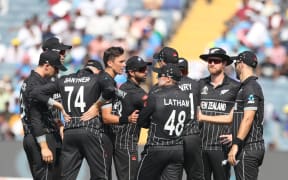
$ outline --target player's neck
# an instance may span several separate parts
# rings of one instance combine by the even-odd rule
[[[254,75],[253,71],[251,71],[247,69],[248,70],[246,70],[242,72],[240,77],[240,81],[243,82],[248,78],[252,76],[254,76]]]
[[[224,73],[221,73],[217,75],[211,75],[211,84],[215,87],[216,87],[222,84],[225,77]]]
[[[116,74],[113,70],[112,68],[105,68],[105,72],[108,73],[113,79],[116,75]]]
[[[130,81],[134,82],[135,84],[140,85],[141,82],[138,82],[134,77],[130,77]]]
[[[41,67],[36,67],[34,71],[38,74],[43,78],[45,77],[44,69]]]

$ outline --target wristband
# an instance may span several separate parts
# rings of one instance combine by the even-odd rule
[[[55,100],[51,98],[49,98],[48,101],[48,103],[47,103],[49,107],[53,107],[53,106],[55,102]]]
[[[36,138],[37,142],[40,144],[42,142],[46,142],[46,135],[45,134],[37,137]]]
[[[124,117],[123,116],[119,117],[119,124],[125,124],[129,122],[128,119],[128,117]]]
[[[241,150],[244,144],[244,141],[237,137],[233,139],[232,144],[234,144],[238,145],[239,151]]]

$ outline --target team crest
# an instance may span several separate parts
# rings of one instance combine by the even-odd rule
[[[226,90],[221,90],[220,95],[223,95],[229,91],[229,89],[224,89]]]
[[[255,99],[253,94],[250,94],[248,97],[248,104],[252,104],[255,103]]]
[[[201,94],[203,95],[207,95],[208,93],[208,87],[206,86],[202,88]]]

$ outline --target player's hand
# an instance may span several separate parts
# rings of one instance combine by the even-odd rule
[[[59,129],[60,136],[63,142],[64,134],[64,126],[60,126]]]
[[[230,120],[230,123],[233,118],[234,113],[234,109],[233,107],[227,117],[227,121],[229,122]]]
[[[71,120],[71,119],[70,115],[65,112],[65,110],[60,111],[62,112],[63,117],[65,121],[66,122],[72,121]]]
[[[237,164],[236,156],[238,152],[238,145],[234,144],[233,144],[231,149],[229,153],[228,154],[228,162],[233,166]]]
[[[94,118],[95,117],[99,115],[99,108],[95,105],[93,105],[88,109],[89,110],[82,114],[82,116],[80,118],[80,120],[85,121],[87,121]]]
[[[53,155],[51,150],[47,147],[45,148],[41,148],[41,152],[42,160],[47,163],[52,163],[53,161]]]
[[[232,144],[232,134],[223,134],[219,136],[221,140],[220,141],[221,144],[223,144],[231,146]]]
[[[202,117],[203,115],[201,110],[199,109],[198,108],[197,114],[197,118],[200,123],[203,118]]]
[[[131,123],[136,123],[138,119],[139,115],[139,110],[135,110],[134,112],[129,115],[131,116],[128,116],[128,121]]]

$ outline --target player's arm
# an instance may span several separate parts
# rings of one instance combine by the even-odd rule
[[[130,115],[124,115],[120,116],[112,114],[112,103],[108,103],[110,104],[103,105],[101,108],[101,113],[103,121],[106,124],[123,124],[131,122],[134,123],[137,121],[139,115],[138,114],[139,111],[137,110],[133,111]]]
[[[31,96],[38,101],[45,103],[48,103],[48,101],[52,94],[59,92],[57,86],[56,82],[50,82],[44,85],[38,86],[37,88],[33,88],[33,90],[31,92]]]
[[[65,121],[69,121],[71,119],[69,115],[65,112],[64,108],[61,103],[60,103],[52,98],[51,97],[52,94],[59,92],[58,87],[58,81],[54,81],[56,82],[50,82],[42,86],[35,88],[31,91],[31,95],[35,100],[40,102],[45,103],[50,107],[54,107],[59,109],[62,113],[64,117]]]
[[[42,160],[46,162],[47,163],[51,163],[53,160],[53,155],[51,150],[49,149],[46,138],[46,133],[44,130],[43,124],[41,120],[42,116],[38,108],[36,107],[40,105],[41,104],[35,104],[31,106],[30,105],[30,109],[31,125],[33,130],[33,134],[35,137],[41,149],[41,152]]]
[[[103,104],[105,104],[111,101],[111,100],[115,95],[115,90],[114,81],[111,81],[111,80],[101,76],[99,82],[98,80],[99,86],[99,90],[101,93],[99,94],[101,94],[97,101],[85,112],[82,115],[80,119],[83,121],[87,121],[99,115],[100,110]]]
[[[244,96],[246,100],[244,106],[244,110],[243,115],[239,128],[238,132],[236,137],[233,138],[232,145],[231,149],[228,155],[228,160],[231,165],[235,165],[237,160],[236,161],[236,157],[237,153],[241,151],[244,145],[244,141],[250,130],[252,126],[256,112],[258,108],[259,102],[259,98],[257,95],[253,95],[256,94],[252,91],[245,93]],[[248,98],[252,96],[253,97],[252,101],[250,98]]]
[[[155,110],[156,99],[154,95],[151,93],[149,97],[148,95],[147,103],[145,107],[140,111],[139,116],[137,123],[140,127],[147,128],[150,126],[151,118],[151,116]]]
[[[213,116],[207,115],[202,114],[201,110],[199,107],[197,111],[198,115],[198,121],[202,121],[214,123],[219,123],[228,124],[232,123],[234,110],[233,107],[228,115],[217,115]]]

